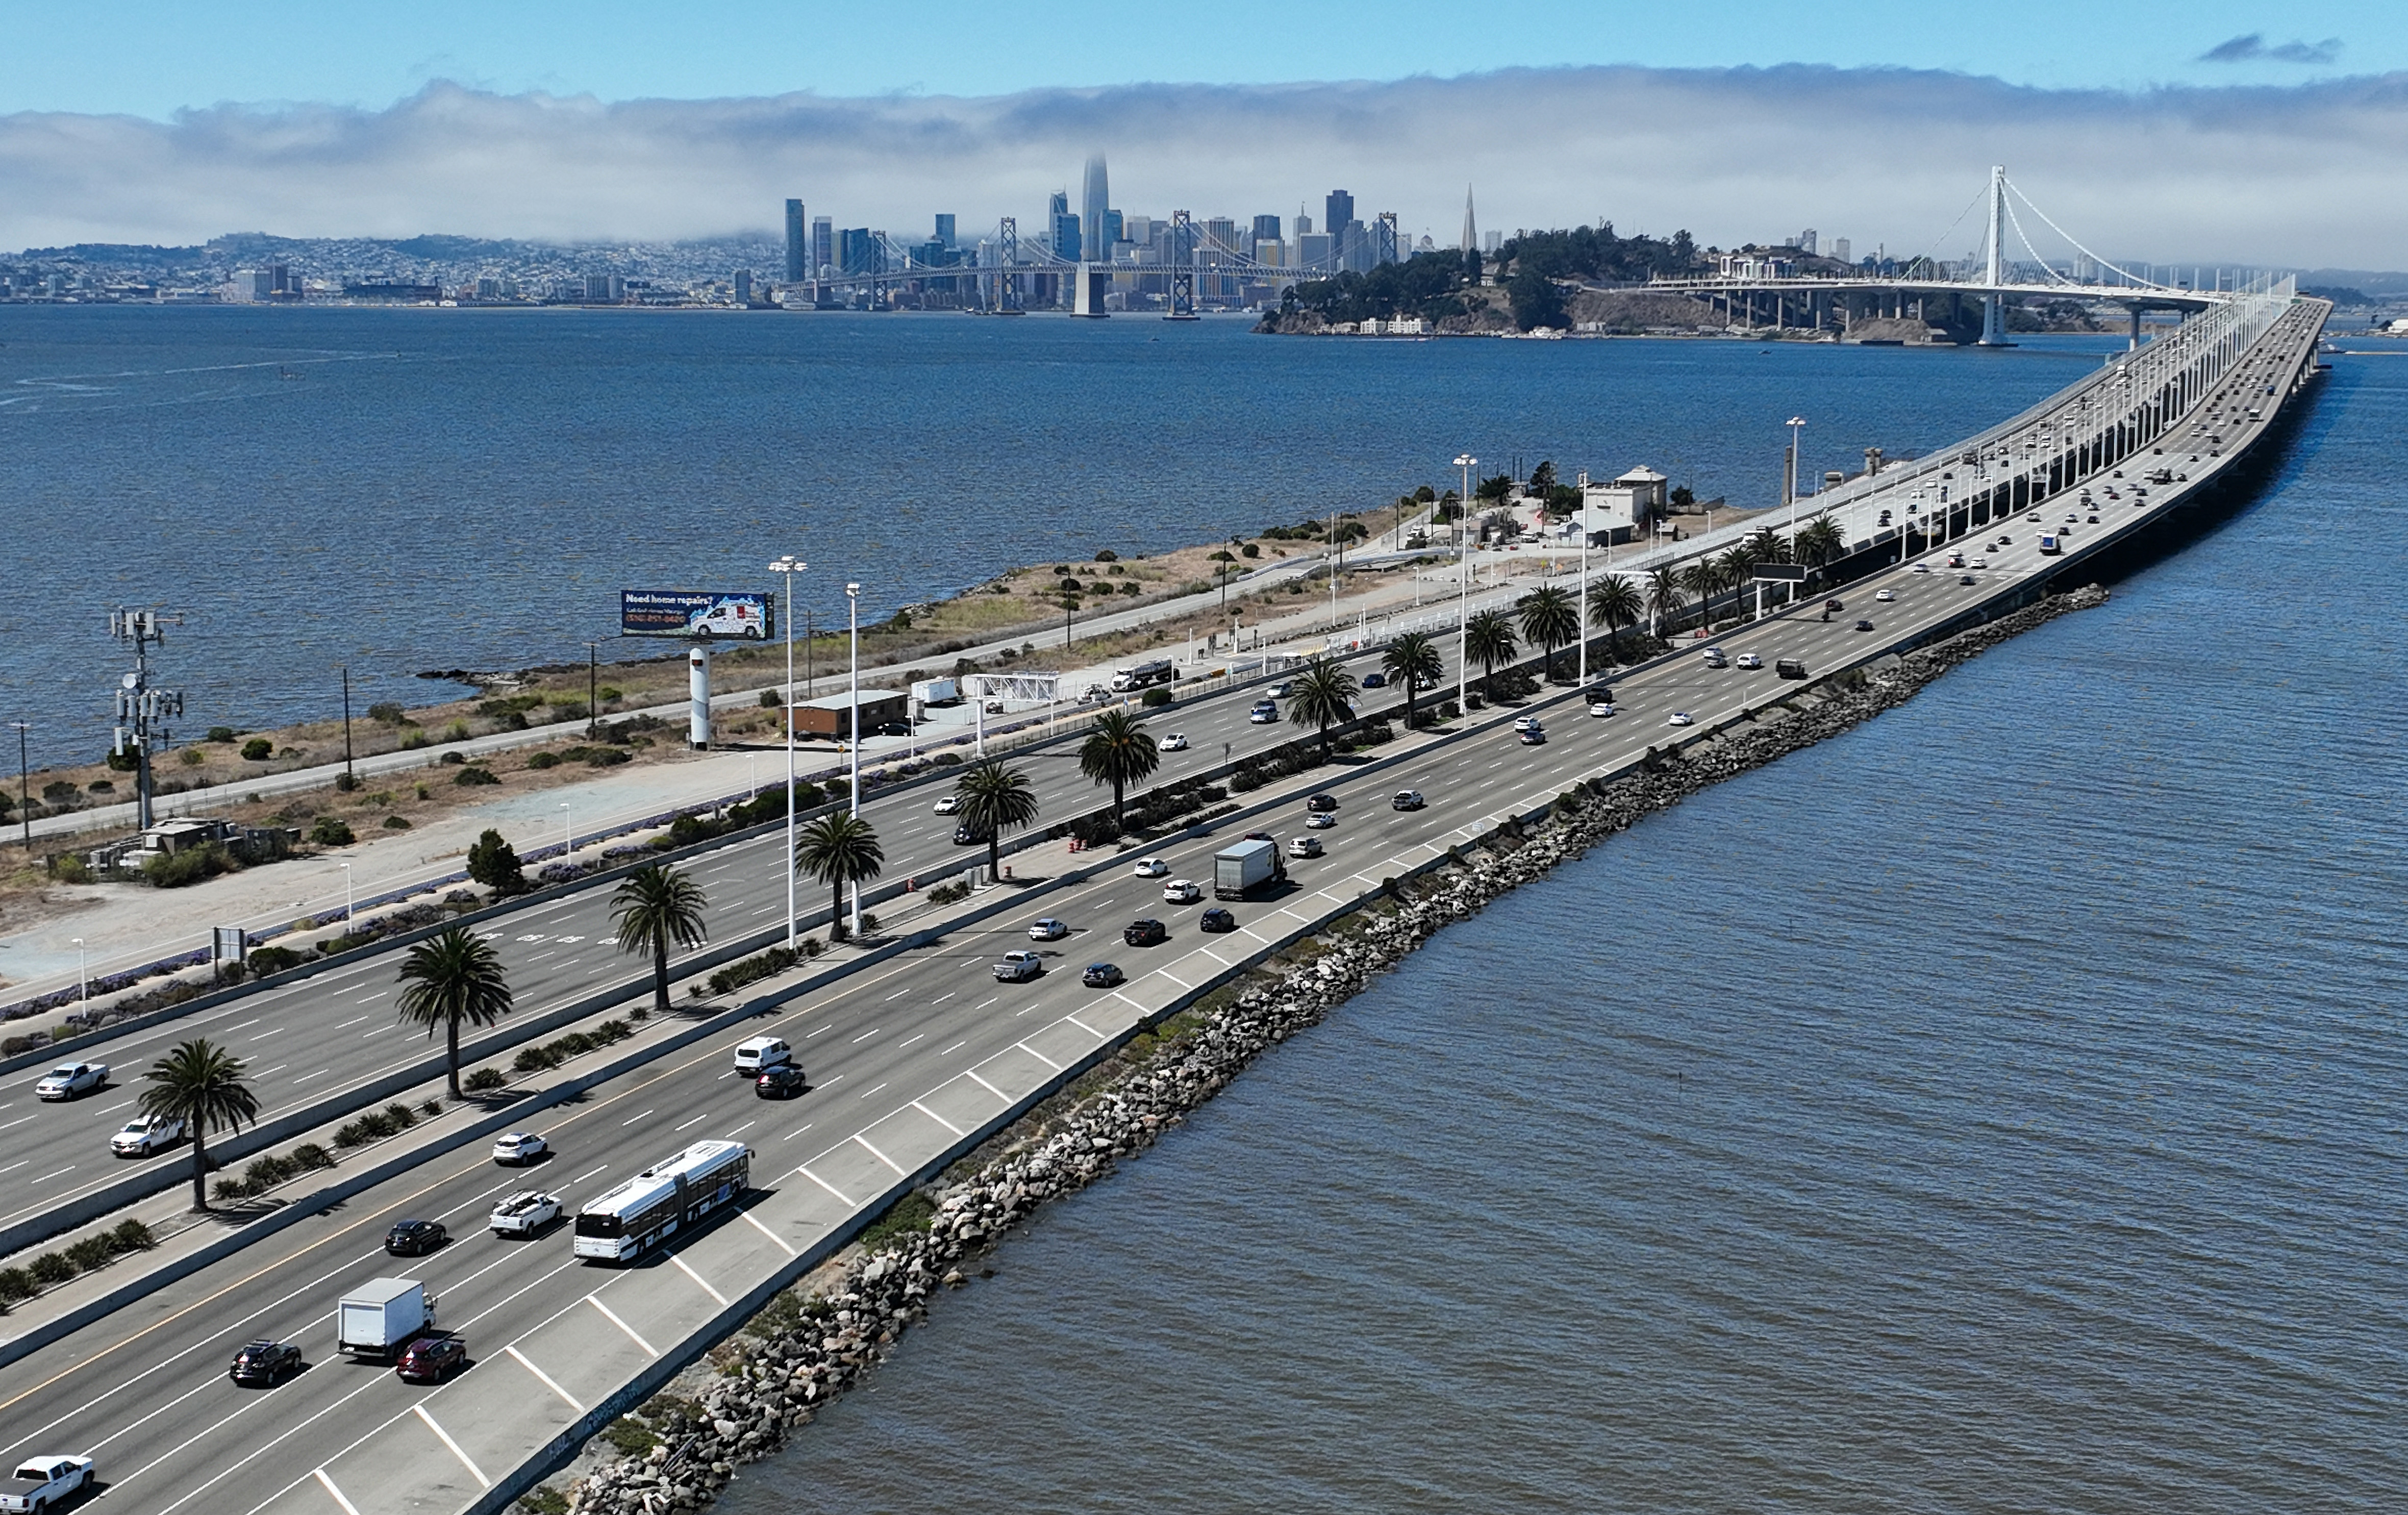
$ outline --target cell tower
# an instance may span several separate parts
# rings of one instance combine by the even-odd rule
[[[111,752],[121,757],[131,751],[136,759],[138,827],[148,829],[152,823],[152,779],[150,753],[165,750],[172,736],[165,722],[183,716],[183,698],[180,692],[150,688],[147,660],[148,650],[164,644],[164,624],[180,624],[180,617],[163,617],[154,610],[125,610],[111,612],[110,635],[133,647],[136,669],[122,676],[117,698],[117,725]]]

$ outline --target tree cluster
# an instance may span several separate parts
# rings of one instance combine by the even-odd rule
[[[1417,254],[1404,262],[1378,265],[1367,272],[1345,271],[1329,279],[1304,282],[1290,287],[1283,298],[1283,314],[1312,310],[1333,324],[1411,316],[1433,322],[1467,312],[1461,291],[1479,282],[1479,255],[1435,251]]]
[[[1526,233],[1504,243],[1498,253],[1497,275],[1507,293],[1517,327],[1526,331],[1541,326],[1562,327],[1568,320],[1559,280],[1571,279],[1613,282],[1642,282],[1652,277],[1682,277],[1697,272],[1703,264],[1693,239],[1684,229],[1667,240],[1646,236],[1620,237],[1610,222],[1600,226]]]

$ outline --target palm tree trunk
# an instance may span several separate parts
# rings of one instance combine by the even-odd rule
[[[1414,679],[1415,676],[1409,674],[1405,679],[1406,691],[1404,706],[1406,735],[1410,736],[1414,728],[1414,722],[1416,693]]]
[[[463,1098],[459,1075],[459,1020],[456,1015],[446,1019],[449,1093],[455,1102]]]
[[[845,926],[843,906],[844,880],[840,874],[832,880],[832,905],[830,929],[831,942],[839,942],[845,939]]]
[[[1330,761],[1332,756],[1328,721],[1325,718],[1319,723],[1320,743],[1322,750],[1322,759],[1325,764]]]
[[[999,834],[990,834],[987,843],[990,865],[990,883],[1000,883],[999,848]]]
[[[195,1120],[192,1124],[193,1160],[192,1173],[193,1192],[192,1209],[195,1212],[206,1212],[208,1208],[206,1198],[205,1179],[207,1169],[207,1159],[205,1142],[199,1122]]]
[[[670,1011],[667,938],[664,936],[656,939],[654,946],[655,1011],[666,1017]]]
[[[1113,782],[1114,799],[1113,809],[1115,831],[1125,832],[1125,781],[1116,777]]]

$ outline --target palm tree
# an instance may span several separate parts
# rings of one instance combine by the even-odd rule
[[[243,1124],[258,1122],[258,1101],[244,1080],[245,1064],[204,1037],[182,1042],[143,1074],[150,1085],[137,1099],[145,1114],[180,1121],[192,1140],[193,1211],[206,1211],[205,1176],[208,1168],[206,1136],[213,1128],[237,1133]]]
[[[446,1030],[449,1091],[455,1100],[462,1097],[459,1078],[459,1030],[464,1022],[482,1029],[493,1025],[513,1009],[513,993],[508,984],[504,967],[491,943],[466,926],[454,926],[408,949],[398,975],[404,987],[396,1005],[402,1023],[425,1026],[430,1036],[438,1025]]]
[[[1493,672],[1498,665],[1512,662],[1519,650],[1512,622],[1502,610],[1491,608],[1471,616],[1465,628],[1466,651],[1469,657],[1481,663],[1484,669],[1484,689],[1494,701]]]
[[[1301,672],[1292,678],[1288,719],[1292,723],[1318,725],[1324,761],[1330,756],[1329,726],[1354,718],[1352,700],[1358,692],[1356,681],[1342,665],[1324,656],[1312,659]]]
[[[1826,514],[1818,517],[1795,534],[1793,550],[1795,559],[1817,573],[1844,551],[1845,542],[1844,532]]]
[[[846,930],[843,908],[845,886],[874,879],[882,869],[883,852],[872,825],[864,818],[838,811],[824,815],[804,827],[798,835],[794,861],[796,868],[832,887],[831,940],[843,940]]]
[[[1701,629],[1711,629],[1711,598],[1722,586],[1722,574],[1719,565],[1712,559],[1700,558],[1680,572],[1683,585],[1698,599]]]
[[[1668,630],[1681,604],[1681,593],[1674,570],[1667,565],[1652,570],[1648,580],[1647,602],[1651,623],[1651,635],[1659,637]]]
[[[1080,769],[1094,784],[1110,784],[1113,793],[1113,817],[1115,831],[1124,829],[1125,796],[1127,786],[1142,782],[1157,770],[1160,760],[1156,741],[1127,710],[1115,708],[1099,714],[1080,751]]]
[[[1424,679],[1434,680],[1442,673],[1442,660],[1437,646],[1426,633],[1409,631],[1397,636],[1383,653],[1382,665],[1386,674],[1402,684],[1405,692],[1405,722],[1408,733],[1414,728],[1414,712],[1419,681]]]
[[[1592,616],[1606,626],[1610,643],[1625,628],[1635,625],[1642,613],[1641,598],[1638,590],[1630,581],[1617,575],[1610,575],[1591,587],[1589,593],[1589,609]]]
[[[1731,549],[1721,556],[1717,564],[1723,584],[1734,593],[1734,614],[1744,614],[1744,592],[1753,579],[1756,554],[1743,546]]]
[[[630,952],[649,951],[653,958],[655,1010],[666,1016],[670,1010],[668,965],[671,947],[692,950],[704,944],[708,934],[704,912],[708,905],[702,888],[691,875],[664,864],[642,866],[624,879],[611,895],[611,915],[620,950]]]
[[[1517,607],[1521,631],[1526,637],[1541,647],[1550,678],[1554,672],[1553,659],[1556,650],[1578,639],[1580,632],[1579,608],[1571,591],[1556,584],[1541,585],[1523,597]]]
[[[957,779],[954,792],[961,797],[963,823],[974,836],[982,836],[988,848],[990,879],[1000,879],[999,842],[1002,832],[1033,823],[1039,814],[1039,802],[1030,780],[1024,772],[1006,766],[1000,759],[989,759],[968,765]]]

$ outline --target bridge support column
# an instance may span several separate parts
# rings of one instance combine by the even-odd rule
[[[1991,293],[1985,296],[1982,334],[1978,345],[1988,347],[2003,347],[2014,345],[2006,340],[2002,295]]]

